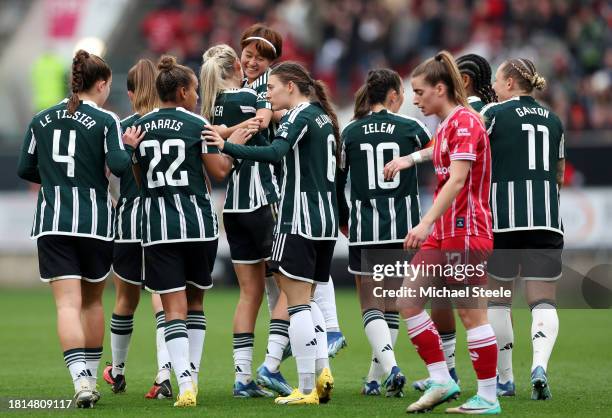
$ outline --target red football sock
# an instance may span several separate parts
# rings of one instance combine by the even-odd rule
[[[430,364],[445,361],[443,352],[441,339],[437,330],[433,322],[425,310],[417,315],[406,319],[408,330],[408,334],[419,355],[426,364]]]

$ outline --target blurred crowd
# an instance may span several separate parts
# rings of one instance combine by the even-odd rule
[[[316,77],[325,80],[330,87],[338,104],[348,104],[369,68],[388,66],[407,76],[418,62],[443,48],[459,55],[466,52],[478,53],[489,59],[494,68],[508,56],[522,56],[534,59],[540,73],[547,78],[549,87],[540,95],[563,119],[567,129],[575,130],[612,128],[612,3],[608,1],[523,0],[175,0],[157,0],[156,7],[142,19],[142,33],[152,54],[173,53],[196,70],[200,65],[202,52],[210,45],[223,42],[237,47],[242,30],[255,22],[266,22],[284,35],[283,60],[292,59],[307,63]]]

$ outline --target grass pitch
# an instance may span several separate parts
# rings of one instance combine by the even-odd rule
[[[110,360],[110,346],[108,329],[113,303],[112,289],[105,293],[107,328],[103,359],[99,373],[99,382],[102,398],[94,410],[28,410],[15,413],[22,416],[152,416],[264,417],[268,416],[311,417],[317,414],[322,417],[378,417],[403,416],[406,406],[419,396],[407,386],[404,398],[365,397],[359,394],[362,380],[369,367],[370,349],[363,331],[357,299],[353,290],[337,290],[337,301],[341,327],[349,344],[331,363],[337,386],[328,405],[293,407],[274,406],[272,399],[236,399],[232,398],[233,371],[231,323],[238,294],[236,290],[212,289],[206,297],[205,308],[208,324],[203,362],[201,366],[199,403],[196,409],[176,410],[169,401],[143,399],[156,373],[154,321],[148,294],[144,293],[135,320],[135,327],[126,369],[127,393],[115,395],[101,378],[103,363]],[[514,398],[500,400],[505,416],[609,416],[612,409],[612,390],[610,386],[612,367],[612,316],[609,310],[564,310],[559,312],[560,331],[549,369],[549,376],[553,397],[552,401],[536,402],[530,400],[529,371],[531,363],[530,314],[528,310],[518,310],[514,312],[515,334],[514,365],[518,395]],[[64,364],[56,333],[54,303],[48,286],[29,290],[0,290],[0,303],[4,319],[0,323],[0,357],[2,364],[0,375],[0,415],[10,412],[7,408],[8,399],[58,399],[71,397],[73,391],[68,372]],[[409,381],[425,376],[426,370],[409,341],[402,322],[396,350],[398,362]],[[458,332],[457,355],[457,369],[461,379],[462,401],[475,393],[475,377],[466,348],[464,330]],[[255,335],[254,371],[263,359],[267,335],[268,312],[264,307],[261,311]],[[289,358],[281,369],[290,383],[296,383],[295,362]],[[447,404],[437,408],[433,414],[442,414]]]

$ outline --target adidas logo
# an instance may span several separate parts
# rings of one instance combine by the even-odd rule
[[[502,351],[507,350],[511,350],[513,347],[513,343],[510,342],[508,343],[503,347],[499,350]]]
[[[379,362],[377,358],[375,356],[372,361],[373,361],[373,362],[378,364]]]
[[[90,370],[88,369],[84,369],[76,376],[79,377],[92,377],[92,374]]]
[[[325,332],[325,331],[320,325],[316,325],[318,326],[315,326],[315,332]]]
[[[473,351],[469,351],[469,354],[472,361],[475,361],[479,359],[479,356],[477,352]]]
[[[242,372],[242,369],[238,366],[235,367],[235,372]]]
[[[194,364],[194,363],[191,362],[190,365],[191,370],[194,370],[195,372],[196,368]]]
[[[191,372],[190,374],[189,370],[185,370],[179,377],[182,378],[187,377],[191,377]]]
[[[124,368],[125,366],[123,362],[115,367],[119,368]]]
[[[383,352],[388,351],[392,351],[393,349],[393,347],[389,344],[388,344],[380,351]]]
[[[546,335],[541,331],[539,331],[533,336],[532,341],[538,338],[546,338]]]
[[[310,341],[310,342],[305,345],[307,346],[315,346],[317,345],[317,341],[316,338]]]
[[[169,362],[165,363],[162,367],[162,369],[171,369],[171,364],[172,363]]]

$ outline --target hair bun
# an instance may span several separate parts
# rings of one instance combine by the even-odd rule
[[[76,52],[76,53],[73,60],[73,63],[81,62],[82,61],[89,58],[90,56],[90,54],[86,51],[82,49],[81,49]]]
[[[546,79],[537,73],[535,73],[532,78],[531,81],[531,85],[538,90],[543,90],[546,86]]]
[[[157,67],[159,71],[163,71],[166,72],[171,70],[176,64],[176,58],[173,56],[167,55],[163,55],[165,56],[162,56],[159,62]]]

